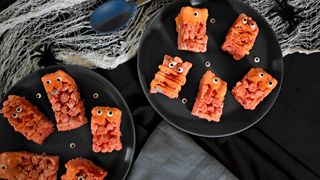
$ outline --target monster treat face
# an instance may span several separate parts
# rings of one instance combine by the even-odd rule
[[[235,21],[232,26],[229,30],[227,34],[224,42],[222,46],[221,45],[222,50],[227,52],[232,55],[235,60],[240,60],[246,55],[248,55],[253,46],[259,31],[259,29],[256,22],[250,17],[242,13],[238,17]]]
[[[122,149],[121,136],[120,126],[121,124],[121,117],[122,113],[120,109],[115,108],[105,107],[98,107],[100,106],[93,108],[91,112],[92,113],[91,122],[91,132],[93,136],[93,141],[92,148],[94,152],[103,152],[101,153],[111,152],[115,150],[118,151]]]
[[[8,119],[9,124],[13,127],[15,131],[19,132],[28,139],[38,144],[42,144],[47,137],[54,131],[54,127],[53,123],[44,116],[44,114],[39,111],[37,107],[31,104],[25,97],[21,97],[16,95],[9,95],[7,100],[3,104],[2,112],[4,116]]]
[[[82,126],[88,122],[85,116],[85,112],[83,102],[80,97],[80,93],[79,92],[76,84],[73,78],[68,74],[63,71],[59,70],[56,72],[44,75],[41,80],[45,89],[47,93],[48,98],[52,106],[52,108],[55,114],[55,118],[57,122],[58,131],[66,131],[78,128]]]
[[[224,99],[226,94],[227,87],[227,83],[218,77],[212,72],[208,70],[203,76],[201,80],[200,79],[199,91],[195,102],[192,111],[192,115],[194,115],[207,120],[212,121],[219,122],[221,116],[223,112],[224,103]]]
[[[0,154],[0,179],[17,180],[32,179],[36,179],[57,180],[57,173],[59,165],[59,156],[51,156],[43,154],[37,154],[23,151],[21,152],[5,152]]]
[[[102,168],[97,166],[92,162],[89,160],[82,158],[77,158],[69,161],[65,164],[65,166],[67,170],[66,174],[65,174],[60,178],[63,180],[105,180],[103,179],[107,176],[107,172]]]
[[[270,75],[261,68],[252,68],[245,76],[241,81],[237,82],[235,87],[232,89],[232,93],[236,99],[245,109],[254,110],[259,103],[269,94],[270,94],[273,89],[277,86],[277,80]]]
[[[150,93],[161,93],[169,97],[170,98],[177,98],[179,95],[180,90],[181,92],[181,88],[186,82],[186,77],[192,65],[190,62],[183,62],[182,58],[176,57],[172,57],[168,55],[165,55],[164,58],[162,65],[159,65],[159,71],[155,74],[155,78],[151,81],[150,87]]]
[[[208,16],[208,10],[205,8],[201,9],[197,8],[193,8],[188,6],[186,7],[182,7],[180,12],[176,18],[175,17],[176,25],[176,30],[178,34],[177,42],[179,50],[183,50],[197,52],[206,52],[207,48],[207,45],[208,37],[206,34],[206,23]]]

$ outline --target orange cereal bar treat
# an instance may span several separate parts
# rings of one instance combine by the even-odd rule
[[[244,77],[241,81],[237,82],[235,87],[232,89],[232,93],[236,100],[246,109],[250,110],[254,110],[259,103],[269,94],[270,94],[272,90],[276,87],[277,83],[277,80],[270,75],[261,68],[251,68],[251,69]]]
[[[186,77],[188,73],[192,66],[193,65],[189,62],[185,61],[185,62],[179,57],[172,57],[168,55],[165,55],[164,58],[163,62],[159,67],[159,71],[155,74],[155,78],[151,81],[150,87],[150,93],[161,93],[169,97],[170,98],[177,98],[179,95],[180,90],[181,92],[181,88],[186,82]]]
[[[207,50],[207,45],[208,37],[206,34],[206,23],[208,16],[208,9],[204,8],[200,9],[198,8],[194,8],[187,6],[186,7],[182,7],[179,14],[178,15],[175,19],[176,25],[176,30],[178,34],[177,42],[179,50],[183,50],[197,52],[206,52]]]

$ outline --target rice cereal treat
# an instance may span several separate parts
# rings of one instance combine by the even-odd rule
[[[205,8],[200,9],[198,8],[193,8],[189,6],[185,6],[187,7],[182,7],[179,14],[178,15],[175,19],[176,25],[176,30],[178,34],[177,45],[178,43],[178,48],[179,50],[183,50],[197,52],[206,52],[207,50],[207,45],[208,37],[206,34],[206,23],[208,16],[208,10]]]
[[[241,13],[235,21],[232,26],[229,30],[225,38],[225,40],[221,47],[223,51],[225,51],[232,55],[235,60],[241,60],[246,54],[247,56],[254,45],[254,44],[259,31],[257,24],[252,18],[248,16],[243,13]]]
[[[209,121],[219,122],[220,118],[223,113],[224,101],[226,93],[227,87],[227,83],[218,77],[212,72],[209,69],[203,76],[201,80],[200,79],[199,91],[195,102],[192,110],[192,114],[201,118],[206,119]]]
[[[68,161],[65,165],[65,166],[67,170],[66,174],[64,174],[61,178],[61,180],[102,180],[107,176],[107,172],[102,168],[97,166],[92,162],[89,160],[82,158],[78,158]]]
[[[150,92],[151,93],[161,93],[165,95],[170,98],[177,98],[179,95],[180,90],[181,92],[181,88],[186,82],[186,77],[188,73],[192,66],[193,65],[189,62],[185,61],[185,62],[179,57],[172,57],[168,55],[164,55],[164,59],[162,64],[158,66],[160,70],[156,73],[154,78],[151,82],[150,87],[151,85]]]
[[[6,152],[0,153],[0,179],[17,180],[57,180],[57,173],[59,166],[59,156],[52,156],[44,154],[39,154],[23,151],[21,152]]]
[[[241,81],[237,82],[235,87],[232,89],[232,93],[236,100],[246,109],[250,110],[254,110],[259,103],[269,94],[270,94],[272,90],[276,87],[277,83],[277,80],[270,75],[261,68],[251,68],[250,70],[244,77]]]
[[[122,112],[117,108],[105,107],[101,107],[97,106],[92,109],[91,114],[92,112],[91,125],[91,132],[93,136],[93,141],[92,148],[94,152],[103,152],[101,153],[111,152],[115,150],[118,151],[122,149],[121,137],[121,133],[120,129]]]
[[[7,100],[3,104],[2,112],[4,116],[8,119],[9,124],[13,127],[15,131],[20,133],[28,139],[38,144],[42,144],[47,137],[54,131],[54,126],[52,122],[46,118],[44,114],[40,112],[36,106],[32,105],[33,104],[24,97],[22,97],[15,95],[9,95]]]
[[[45,89],[47,93],[48,98],[52,106],[52,110],[54,111],[57,124],[58,131],[66,131],[78,128],[86,124],[87,120],[85,116],[85,110],[76,84],[73,78],[68,74],[61,70],[56,71],[56,72],[44,75],[41,80]]]

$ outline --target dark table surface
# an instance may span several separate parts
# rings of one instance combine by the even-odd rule
[[[320,83],[320,77],[317,72],[320,72],[320,53],[310,54],[312,55],[297,54],[289,55],[284,58],[284,79],[281,91],[275,104],[266,116],[257,124],[244,132],[229,137],[209,139],[192,136],[196,143],[197,143],[209,153],[216,158],[237,176],[241,179],[251,180],[262,179],[271,179],[275,180],[282,179],[301,179],[305,180],[320,179]],[[94,70],[112,82],[124,97],[128,104],[132,113],[134,119],[137,137],[137,147],[135,156],[137,157],[145,142],[156,126],[162,119],[152,108],[145,97],[140,87],[136,66],[136,58],[135,58],[113,70],[108,70],[98,69]],[[13,2],[14,0],[0,1],[0,11]]]

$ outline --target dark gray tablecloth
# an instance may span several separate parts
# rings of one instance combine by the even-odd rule
[[[157,127],[147,141],[134,164],[130,174],[127,179],[130,180],[174,180],[178,179],[189,180],[233,180],[237,179],[234,175],[218,162],[214,157],[210,155],[197,145],[191,137],[169,125],[166,121],[162,121]]]

